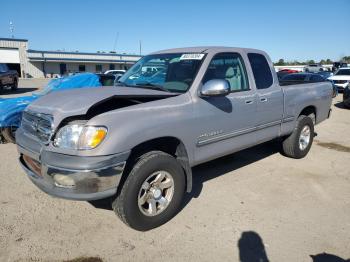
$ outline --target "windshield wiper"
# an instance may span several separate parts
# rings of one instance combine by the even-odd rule
[[[153,84],[149,82],[144,82],[146,83],[136,83],[136,86],[144,87],[156,90],[165,91],[163,92],[168,92],[170,91],[162,86]]]

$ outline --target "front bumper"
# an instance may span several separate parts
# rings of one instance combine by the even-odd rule
[[[126,160],[129,154],[127,153],[109,156],[105,156],[101,158],[95,157],[84,157],[70,156],[58,154],[50,155],[39,159],[52,159],[51,164],[47,163],[35,158],[30,158],[31,154],[23,148],[18,145],[18,150],[20,153],[20,164],[32,182],[43,191],[53,196],[66,199],[77,200],[94,200],[106,198],[115,194],[126,164]],[[51,166],[55,161],[62,164],[59,166]],[[60,182],[62,181],[70,181],[69,184]],[[65,157],[69,161],[61,162]]]

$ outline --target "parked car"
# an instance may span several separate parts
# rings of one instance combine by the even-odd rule
[[[290,84],[307,83],[307,82],[311,83],[318,82],[323,82],[327,80],[322,76],[318,74],[314,73],[292,73],[294,74],[289,74],[284,76],[280,81],[280,83],[284,85],[286,84]]]
[[[345,107],[350,109],[350,86],[348,85],[345,89],[344,87],[343,98],[343,104]]]
[[[318,73],[300,73],[290,74],[285,76],[280,79],[280,84],[283,85],[297,84],[310,83],[314,83],[328,81],[332,83],[333,89],[333,98],[337,96],[338,94],[338,90],[337,86],[334,85],[332,81],[328,80],[325,75],[321,75],[319,71]],[[321,73],[325,73],[327,71],[325,71]]]
[[[347,63],[343,62],[334,62],[333,64],[332,71],[334,72],[338,70],[340,68],[346,67],[348,66]]]
[[[277,72],[278,79],[281,79],[286,75],[294,73],[298,73],[299,71],[297,70],[287,69],[283,69]]]
[[[322,76],[323,78],[327,79],[332,76],[333,76],[333,72],[329,71],[319,71],[321,72],[317,72],[317,74]]]
[[[10,142],[15,143],[15,132],[20,125],[22,113],[25,108],[31,103],[40,97],[48,94],[52,92],[69,89],[73,89],[87,87],[94,87],[110,85],[114,85],[114,81],[115,77],[111,75],[102,75],[87,73],[79,74],[72,76],[56,79],[51,80],[47,86],[40,91],[36,92],[30,96],[19,97],[15,98],[3,99],[0,100],[0,142]],[[74,101],[74,97],[68,100]]]
[[[67,90],[44,96],[29,105],[24,112],[21,126],[16,133],[20,163],[30,180],[46,193],[57,197],[76,200],[95,200],[109,197],[113,199],[113,209],[122,221],[136,230],[148,230],[169,221],[180,209],[184,193],[192,190],[192,167],[219,157],[277,138],[281,140],[283,155],[297,159],[305,157],[311,148],[314,135],[314,126],[327,119],[331,113],[332,87],[329,82],[280,86],[271,60],[265,52],[253,49],[214,47],[195,47],[160,51],[143,57],[119,79],[118,88],[92,88],[87,90]],[[153,75],[148,78],[142,75],[142,83],[135,76],[141,76],[142,69],[156,63],[162,64],[166,75],[162,81],[152,82]]]
[[[310,64],[304,67],[304,69],[305,72],[311,72],[315,73],[320,71],[324,71],[324,69],[322,65],[318,64]]]
[[[108,74],[106,75],[110,74],[114,75],[119,74],[123,74],[127,71],[125,70],[120,69],[118,70],[109,70],[105,71],[104,75],[105,74]]]
[[[0,93],[2,93],[2,90],[5,88],[10,87],[13,91],[17,89],[18,87],[18,78],[19,76],[17,71],[15,70],[10,70],[7,65],[8,64],[0,63]]]
[[[349,86],[350,80],[350,67],[339,68],[334,74],[334,75],[328,78],[330,80],[336,85],[339,91],[343,91],[344,89],[345,88]]]
[[[117,81],[124,73],[125,75],[126,70],[109,70],[107,71],[103,74],[108,75],[114,75]]]

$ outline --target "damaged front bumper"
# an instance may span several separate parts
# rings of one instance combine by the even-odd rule
[[[43,191],[53,196],[66,199],[77,200],[94,200],[106,198],[116,194],[118,185],[125,167],[126,162],[129,152],[108,156],[94,157],[69,156],[56,153],[48,152],[44,155],[36,156],[19,145],[18,150],[20,154],[20,164],[32,182]]]

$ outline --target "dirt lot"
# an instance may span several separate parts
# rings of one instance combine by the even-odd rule
[[[173,219],[162,227],[143,233],[132,230],[120,222],[104,201],[92,204],[85,202],[75,202],[52,198],[39,190],[29,181],[17,163],[16,147],[12,144],[0,145],[0,261],[61,261],[92,257],[90,261],[264,261],[253,259],[258,257],[276,261],[327,261],[327,255],[321,255],[313,258],[309,255],[328,253],[343,259],[350,258],[350,118],[350,110],[343,109],[340,104],[341,96],[334,99],[332,118],[316,127],[318,135],[308,156],[301,160],[288,159],[279,154],[273,144],[269,143],[213,161],[194,169],[195,183],[193,192],[187,195],[182,211]],[[20,89],[19,94],[25,94],[26,89]]]

